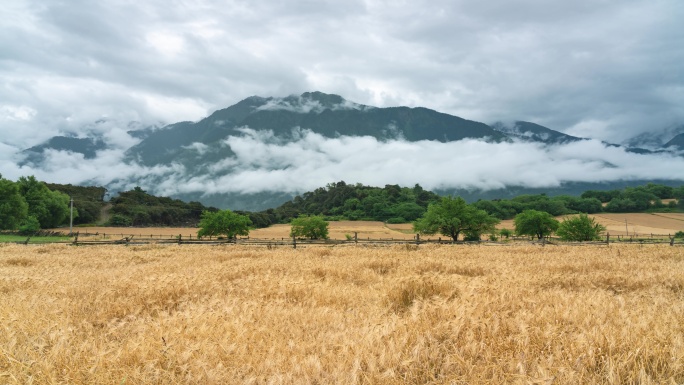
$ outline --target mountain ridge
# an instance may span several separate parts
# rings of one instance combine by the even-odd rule
[[[234,182],[227,179],[256,167],[273,167],[273,171],[281,171],[292,165],[271,163],[266,166],[258,163],[242,164],[233,160],[240,156],[234,151],[249,152],[255,140],[262,140],[266,146],[285,146],[298,141],[310,134],[319,135],[306,140],[337,139],[341,137],[371,137],[382,143],[393,141],[451,143],[468,139],[495,144],[500,143],[535,143],[535,148],[541,151],[584,141],[591,145],[591,139],[572,136],[534,123],[520,120],[512,123],[497,122],[489,125],[422,107],[373,107],[346,100],[342,96],[315,91],[284,97],[250,96],[228,107],[217,110],[197,121],[184,121],[158,126],[129,130],[128,135],[139,140],[136,144],[125,148],[124,164],[143,166],[142,171],[155,169],[150,175],[122,176],[111,183],[113,192],[137,182],[149,186],[161,186],[169,179],[177,180],[174,197],[189,200],[197,200],[216,206],[257,211],[267,207],[273,207],[295,195],[294,190],[253,191],[248,188],[239,192],[222,190],[216,186]],[[100,137],[75,140],[72,147],[49,141],[24,151],[24,160],[38,166],[48,149],[79,153],[87,157],[95,156],[100,149],[91,150],[80,148],[89,141],[107,147]],[[474,198],[478,193],[476,189],[454,187],[446,189],[434,188],[445,193],[462,193]],[[603,146],[624,148],[628,152],[640,154],[653,154],[652,150],[617,145],[603,142]],[[509,183],[495,194],[505,196],[507,187],[519,191],[527,187]],[[455,170],[468,164],[460,164],[456,152],[453,159]],[[196,186],[204,184],[215,184],[211,192]],[[181,188],[183,183],[192,183],[195,189]],[[183,174],[172,178],[170,173],[180,169]],[[242,147],[233,149],[236,142]],[[489,196],[482,189],[481,196]]]

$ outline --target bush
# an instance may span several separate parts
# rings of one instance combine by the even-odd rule
[[[19,235],[32,235],[36,233],[41,229],[40,224],[38,220],[35,216],[28,216],[22,223],[19,228]]]
[[[476,232],[472,232],[467,233],[464,233],[464,241],[471,242],[477,242],[481,241],[481,234]]]
[[[674,234],[675,239],[676,238],[684,238],[684,231],[679,231]]]
[[[587,214],[581,214],[575,217],[566,219],[560,224],[556,233],[561,239],[568,241],[590,241],[599,239],[601,232],[605,231],[605,227],[595,222],[595,218],[589,218]]]
[[[128,217],[124,215],[119,214],[115,214],[111,216],[109,220],[106,224],[107,226],[120,227],[128,227],[132,225],[132,220]]]

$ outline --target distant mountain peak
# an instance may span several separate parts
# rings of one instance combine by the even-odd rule
[[[255,111],[276,111],[281,110],[304,114],[315,113],[320,113],[326,110],[357,110],[361,111],[371,109],[372,107],[356,103],[349,101],[338,95],[332,94],[328,94],[318,91],[306,92],[299,95],[292,95],[285,97],[271,97],[267,98],[251,99],[251,101],[259,101],[260,105],[255,107]]]
[[[640,134],[625,141],[622,144],[629,147],[640,147],[652,150],[656,150],[670,146],[669,142],[670,142],[677,136],[684,133],[684,124],[676,125],[661,130],[651,131]]]

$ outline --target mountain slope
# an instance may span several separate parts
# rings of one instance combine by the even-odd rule
[[[350,102],[337,95],[314,92],[283,98],[250,97],[230,107],[217,111],[196,123],[188,122],[175,123],[151,133],[137,145],[128,150],[127,159],[137,161],[148,166],[178,162],[188,165],[198,164],[202,161],[215,161],[232,156],[231,148],[221,144],[221,140],[231,135],[242,135],[241,129],[246,127],[259,131],[271,130],[276,137],[286,141],[294,139],[293,129],[305,129],[329,138],[343,136],[371,136],[380,140],[402,138],[409,141],[430,140],[445,142],[471,138],[501,141],[507,140],[506,135],[484,124],[424,108],[395,107],[387,108],[375,108]],[[198,159],[197,149],[203,150]]]
[[[502,122],[497,122],[492,125],[494,129],[501,132],[510,137],[526,141],[542,142],[548,144],[561,144],[584,140],[584,138],[580,138],[562,133],[534,123],[522,121],[517,121],[512,124],[508,125]]]
[[[675,147],[677,150],[682,151],[684,150],[684,133],[683,133],[676,136],[668,142],[662,146],[665,148],[671,147]]]
[[[96,152],[107,148],[106,143],[100,138],[80,138],[61,136],[56,136],[39,145],[34,146],[23,151],[24,159],[19,162],[20,167],[27,164],[37,165],[43,162],[43,153],[47,150],[65,151],[82,154],[85,159],[92,159],[96,157]]]

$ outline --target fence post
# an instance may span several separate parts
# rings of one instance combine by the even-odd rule
[[[78,238],[79,234],[80,233],[76,232],[75,237],[73,243],[75,245],[77,245],[78,241]]]
[[[354,232],[354,239],[355,243],[358,243],[358,232]]]
[[[179,234],[178,239],[178,243],[180,246],[182,239],[182,234]]]
[[[297,237],[293,236],[293,248],[296,249],[296,244],[297,246],[296,242],[296,238]]]
[[[675,237],[673,236],[671,237],[670,238],[670,246],[674,246]]]
[[[609,244],[610,239],[610,235],[611,234],[607,233],[606,238],[606,244],[609,245],[610,243]]]
[[[416,244],[419,245],[420,243],[420,234],[416,234]]]

